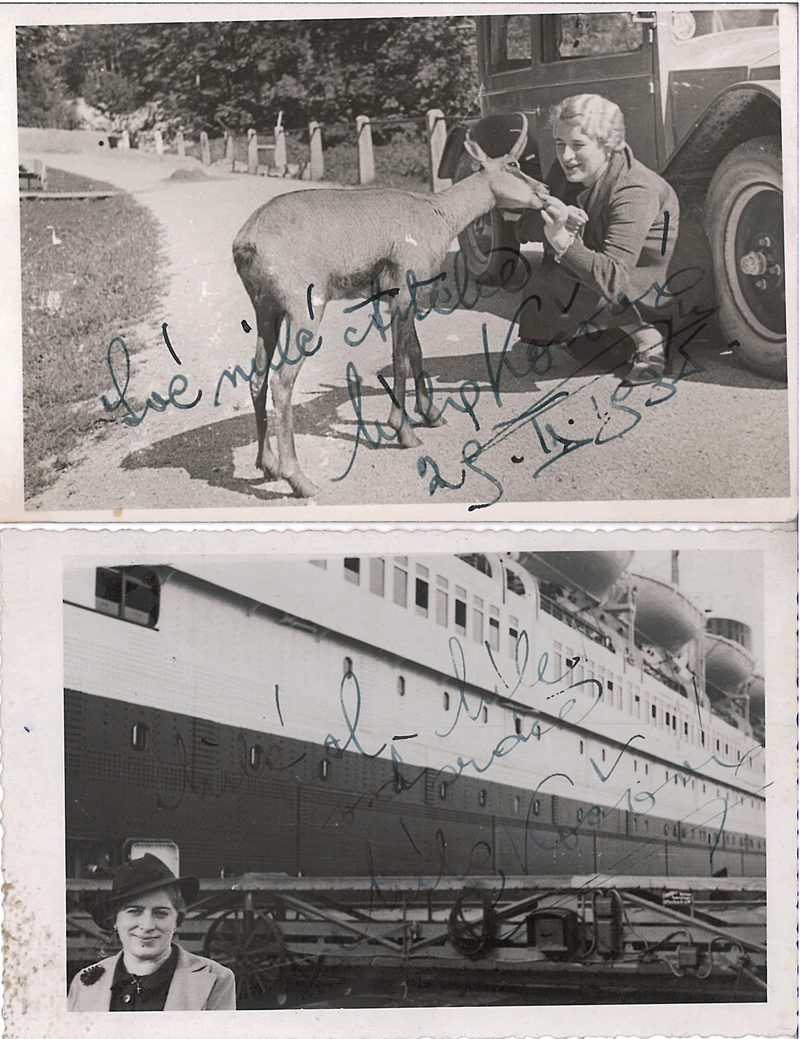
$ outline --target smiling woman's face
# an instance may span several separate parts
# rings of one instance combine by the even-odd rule
[[[557,157],[569,182],[587,185],[593,184],[605,166],[608,157],[605,147],[583,130],[579,122],[558,122],[554,130]]]
[[[172,940],[177,924],[178,914],[167,890],[160,889],[135,896],[119,910],[116,917],[116,927],[125,955],[137,961],[148,962],[163,960],[169,955]]]

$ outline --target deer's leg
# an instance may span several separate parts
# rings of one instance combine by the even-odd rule
[[[278,459],[271,450],[269,443],[267,408],[267,388],[271,362],[275,351],[280,324],[280,312],[267,305],[257,305],[256,310],[257,332],[257,342],[253,371],[250,382],[250,391],[255,413],[258,442],[256,467],[262,469],[266,479],[277,479],[280,467]]]
[[[429,393],[427,381],[423,369],[423,356],[416,329],[415,323],[412,319],[409,323],[409,357],[414,380],[416,401],[415,408],[416,413],[420,415],[424,423],[431,428],[446,425],[446,419],[438,412]]]
[[[414,431],[405,408],[405,399],[407,379],[410,365],[408,323],[395,318],[392,325],[393,367],[393,399],[388,424],[397,431],[399,445],[406,448],[421,447],[421,442]]]
[[[308,329],[311,334],[305,344],[305,350],[313,351],[316,344],[317,328],[322,315],[321,307],[315,318],[310,320],[307,312],[289,313],[286,318],[289,329],[284,359],[272,377],[272,395],[275,408],[276,435],[279,462],[278,475],[288,481],[296,497],[314,497],[320,489],[303,473],[295,449],[292,403],[293,387],[304,357],[295,340],[296,330],[301,328]]]

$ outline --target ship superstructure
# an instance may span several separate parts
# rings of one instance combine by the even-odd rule
[[[182,870],[209,877],[254,870],[311,876],[404,876],[489,874],[764,875],[765,863],[763,703],[745,630],[709,622],[677,585],[630,569],[631,553],[598,552],[285,560],[182,560],[174,566],[96,567],[65,575],[65,711],[68,874],[77,878],[115,867],[134,838],[168,839],[179,845]]]

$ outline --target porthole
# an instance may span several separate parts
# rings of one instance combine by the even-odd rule
[[[144,723],[134,723],[131,732],[131,739],[132,747],[138,751],[144,751],[148,745],[149,727]]]

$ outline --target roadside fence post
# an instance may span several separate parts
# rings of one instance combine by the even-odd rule
[[[176,134],[176,141],[177,153],[179,157],[184,158],[185,156],[185,143],[184,136],[182,130],[178,130]]]
[[[310,121],[309,126],[310,164],[310,180],[321,180],[324,176],[324,164],[322,134],[322,127],[317,121]]]
[[[356,120],[358,148],[359,183],[363,185],[373,182],[375,178],[375,168],[370,119],[366,116],[358,116]]]
[[[130,149],[130,136],[128,128],[122,130],[119,146],[121,149],[128,150]]]
[[[248,130],[248,166],[247,170],[248,174],[257,174],[259,158],[258,153],[258,139],[256,130],[252,128]]]
[[[231,172],[235,172],[235,143],[233,135],[230,133],[226,133],[225,148],[225,156],[226,162],[230,163]]]
[[[47,168],[43,160],[39,159],[34,159],[33,170],[34,174],[38,177],[41,183],[42,192],[47,190]]]
[[[450,185],[450,179],[439,178],[438,173],[439,166],[444,150],[447,134],[444,113],[438,109],[430,109],[426,114],[429,151],[431,168],[430,175],[431,188],[434,193],[439,192]]]
[[[207,166],[211,164],[209,140],[207,132],[202,131],[200,135],[201,153],[201,160],[203,165]]]
[[[163,155],[164,149],[163,136],[161,130],[156,129],[154,132],[154,136],[155,152],[160,155]]]
[[[287,169],[287,153],[284,127],[280,123],[274,127],[275,148],[274,149],[274,164],[279,175],[285,176]]]

